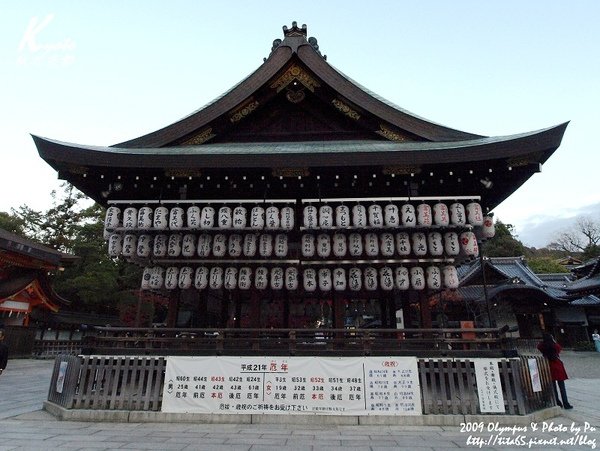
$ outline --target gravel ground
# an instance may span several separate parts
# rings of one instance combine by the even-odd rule
[[[570,378],[596,379],[600,379],[600,353],[596,352],[586,352],[562,351],[560,356],[565,366],[567,373]]]

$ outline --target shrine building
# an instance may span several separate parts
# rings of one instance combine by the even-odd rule
[[[168,326],[239,328],[289,328],[432,327],[432,297],[459,288],[457,266],[478,257],[481,242],[493,236],[492,210],[535,174],[560,145],[567,123],[508,136],[483,136],[450,128],[414,115],[369,91],[328,63],[315,38],[307,37],[307,27],[295,24],[283,28],[284,37],[274,41],[269,55],[258,69],[208,105],[178,121],[146,135],[108,147],[74,144],[37,136],[33,137],[41,157],[58,172],[58,176],[107,208],[105,231],[109,254],[145,268],[141,288],[169,294]]]

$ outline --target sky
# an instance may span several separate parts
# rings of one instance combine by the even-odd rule
[[[277,2],[232,0],[215,2],[185,0],[23,1],[0,0],[0,162],[0,212],[23,205],[42,211],[51,206],[50,192],[60,186],[56,172],[40,158],[29,134],[82,144],[110,145],[143,135],[180,119],[214,99],[255,70],[269,54],[273,40],[282,37],[282,26],[296,22],[308,25],[308,35],[315,37],[328,62],[373,92],[422,117],[453,128],[488,136],[501,136],[536,130],[570,121],[561,146],[536,175],[493,211],[497,219],[515,226],[518,237],[528,246],[543,247],[583,214],[600,221],[600,190],[597,183],[600,158],[596,137],[600,121],[600,4],[597,0],[405,1],[327,1]]]

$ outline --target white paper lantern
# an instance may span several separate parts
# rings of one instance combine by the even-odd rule
[[[352,207],[352,221],[354,227],[367,227],[367,215],[366,210],[364,206],[359,204]]]
[[[181,253],[182,234],[170,234],[167,245],[167,253],[168,257],[179,257]]]
[[[124,210],[123,217],[123,227],[126,229],[135,229],[137,224],[137,209],[134,207],[129,207]]]
[[[379,253],[379,242],[377,234],[373,233],[366,233],[365,236],[365,251],[366,255],[370,257],[376,257]]]
[[[234,257],[240,257],[242,253],[242,236],[238,234],[233,234],[229,236],[228,248],[228,252],[229,256]]]
[[[417,232],[412,234],[412,248],[414,255],[419,257],[427,255],[427,239],[425,234],[421,232]]]
[[[455,232],[446,232],[444,235],[444,248],[446,255],[451,256],[455,256],[459,255],[460,251],[460,244],[458,234]]]
[[[466,206],[467,219],[468,223],[474,226],[482,226],[484,218],[481,206],[478,202],[469,202]]]
[[[470,257],[478,257],[479,253],[478,245],[476,237],[474,233],[470,231],[461,233],[459,239],[460,239],[461,249],[462,253]]]
[[[378,274],[376,269],[372,267],[367,267],[364,272],[365,282],[365,286],[366,290],[371,291],[375,291],[378,287],[378,283],[377,279]]]
[[[401,215],[402,225],[405,227],[416,227],[416,215],[414,206],[410,204],[404,204],[401,208]]]
[[[303,208],[303,224],[305,228],[312,229],[316,228],[318,223],[317,218],[317,207],[310,205]]]
[[[274,267],[271,271],[270,284],[272,289],[275,290],[280,290],[283,288],[285,280],[284,279],[284,272],[282,268],[278,267]]]
[[[442,238],[442,234],[439,232],[432,232],[427,235],[427,243],[429,252],[431,256],[442,256],[444,252],[444,246]]]
[[[168,239],[167,235],[163,234],[159,234],[154,236],[153,251],[153,255],[156,257],[165,257],[167,254],[167,245]]]
[[[347,252],[347,245],[346,236],[341,233],[335,233],[333,236],[333,252],[334,256],[339,257],[344,257]]]
[[[259,252],[260,256],[265,257],[271,257],[273,250],[273,239],[272,235],[268,234],[261,234],[259,241]]]
[[[383,211],[380,205],[374,204],[369,206],[368,211],[369,223],[371,227],[378,228],[383,227],[384,221]]]
[[[343,268],[335,268],[333,271],[333,286],[335,291],[342,291],[346,290],[347,285],[346,276],[346,270]]]
[[[395,255],[394,237],[392,233],[383,233],[380,237],[380,251],[381,255],[387,257],[391,257]]]
[[[464,204],[456,202],[450,205],[449,209],[450,215],[450,220],[451,224],[458,226],[462,226],[466,225],[466,214]]]
[[[394,286],[394,281],[393,272],[391,268],[387,267],[384,267],[379,270],[380,287],[385,291],[389,291],[393,290]]]
[[[244,256],[248,257],[252,257],[256,255],[258,244],[258,234],[246,234],[244,237],[244,241],[243,250]]]
[[[169,290],[172,290],[178,287],[178,282],[179,268],[177,267],[168,267],[165,273],[165,288]]]
[[[430,266],[426,268],[426,273],[427,287],[432,290],[436,290],[441,289],[442,285],[442,278],[440,269],[436,266]]]
[[[333,210],[331,206],[327,205],[322,205],[319,209],[319,227],[324,228],[329,228],[333,227]]]
[[[417,206],[417,222],[419,226],[428,227],[432,226],[433,221],[432,212],[431,206],[425,203],[422,203]]]
[[[278,229],[280,226],[280,222],[279,211],[278,207],[274,206],[269,206],[266,210],[266,228],[270,230]]]
[[[400,232],[396,234],[396,248],[398,255],[403,256],[407,256],[411,254],[411,250],[410,235],[405,232]]]
[[[179,273],[178,283],[178,287],[183,290],[191,288],[194,271],[193,268],[185,266],[187,267],[182,267]]]
[[[395,282],[396,288],[403,291],[410,289],[410,280],[409,269],[403,266],[395,268]]]
[[[295,223],[295,217],[294,210],[291,206],[286,206],[281,209],[281,227],[285,230],[290,231],[288,230],[293,230]]]
[[[227,251],[227,242],[225,234],[215,234],[213,240],[212,250],[213,256],[219,258],[225,256]]]
[[[315,239],[314,235],[310,234],[303,234],[301,239],[302,253],[303,257],[313,257],[315,253]]]
[[[220,290],[223,286],[223,268],[219,267],[214,267],[210,269],[209,278],[209,287],[214,290]]]
[[[206,289],[208,285],[209,271],[207,267],[198,267],[195,273],[194,284],[195,288],[201,290]]]
[[[151,267],[145,267],[143,271],[141,283],[141,288],[142,290],[146,290],[150,289],[150,283],[151,275],[153,268]]]
[[[197,255],[200,257],[209,257],[212,247],[212,239],[211,235],[204,233],[206,234],[200,234],[198,238],[197,249]]]
[[[126,257],[131,257],[135,255],[137,248],[137,239],[136,235],[130,234],[126,234],[123,239],[122,255]]]
[[[449,226],[450,218],[447,205],[441,202],[437,203],[433,206],[433,213],[434,221],[435,225],[440,226]]]
[[[445,288],[453,289],[457,289],[459,286],[459,280],[457,271],[455,266],[450,265],[444,266],[442,270],[443,274],[443,280]]]
[[[196,235],[192,234],[185,234],[183,237],[181,254],[185,257],[193,257],[196,253]]]
[[[232,212],[231,208],[227,206],[222,206],[224,207],[219,208],[218,214],[219,222],[218,227],[224,229],[228,229],[232,228],[233,221],[232,216]]]
[[[393,204],[387,204],[384,209],[384,221],[386,226],[391,227],[398,227],[400,224],[400,215],[399,210],[397,206]]]
[[[111,234],[109,238],[108,245],[108,253],[110,257],[115,258],[122,254],[121,253],[123,248],[122,243],[122,236],[119,234]]]
[[[237,288],[237,278],[238,272],[237,268],[233,267],[228,267],[225,269],[224,280],[224,288],[228,290],[233,290]]]
[[[336,213],[336,226],[342,228],[346,228],[350,226],[350,211],[348,206],[344,205],[337,206],[335,211]]]
[[[139,209],[138,213],[137,228],[140,229],[146,230],[151,228],[153,223],[152,216],[153,216],[153,212],[152,208],[146,206]]]
[[[201,209],[197,206],[192,206],[187,209],[186,213],[187,221],[187,227],[191,229],[199,229],[201,222]]]
[[[153,224],[153,228],[159,230],[166,230],[168,227],[168,220],[169,212],[168,207],[160,206],[155,209],[154,213]]]
[[[252,208],[250,218],[250,227],[257,230],[264,229],[265,225],[265,209],[260,206],[256,206]]]
[[[322,291],[331,291],[332,287],[332,279],[331,270],[327,268],[322,268],[318,270],[319,289]]]
[[[308,268],[303,271],[303,286],[305,292],[315,292],[317,285],[316,275],[316,271],[312,268]]]
[[[487,239],[493,238],[495,235],[495,225],[493,221],[493,218],[489,216],[484,217],[481,233],[482,233],[482,238]]]
[[[422,267],[412,267],[410,270],[410,274],[411,284],[412,288],[416,290],[424,290],[426,282],[425,277],[424,271]]]
[[[297,289],[298,287],[298,272],[297,268],[293,267],[288,267],[285,271],[285,281],[286,289],[292,291]]]
[[[255,273],[255,288],[261,290],[266,289],[268,285],[268,271],[266,267],[257,267]]]
[[[351,291],[360,291],[362,288],[362,273],[361,269],[356,267],[352,267],[349,271],[348,281]]]
[[[171,230],[179,230],[183,228],[184,222],[184,212],[183,208],[179,207],[175,207],[170,210],[169,222],[169,226]]]
[[[154,267],[151,271],[151,275],[149,283],[150,290],[151,289],[157,290],[162,288],[164,283],[164,269],[161,267]]]
[[[202,210],[201,214],[201,218],[200,225],[201,229],[209,229],[214,227],[215,219],[215,209],[210,206],[205,206]]]
[[[151,236],[146,234],[138,236],[137,249],[137,254],[139,257],[146,258],[150,256],[152,240]]]
[[[238,229],[242,229],[246,227],[247,223],[247,209],[242,206],[238,206],[233,209],[233,228]]]
[[[317,255],[322,258],[330,257],[331,252],[331,240],[329,235],[325,234],[319,234],[317,237]]]
[[[274,249],[276,257],[286,257],[288,253],[288,238],[287,234],[284,233],[275,235],[275,240]]]
[[[105,216],[104,228],[108,231],[114,231],[120,225],[121,215],[121,211],[119,207],[112,206],[107,209]]]
[[[361,256],[363,252],[363,241],[361,235],[358,233],[351,233],[349,236],[349,252],[351,256]]]
[[[252,274],[252,269],[249,267],[241,267],[239,271],[238,282],[238,287],[242,290],[247,290],[251,288],[252,282],[251,278]]]

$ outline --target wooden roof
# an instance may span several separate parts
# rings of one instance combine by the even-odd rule
[[[248,175],[262,181],[273,192],[281,171],[324,177],[327,169],[350,171],[368,170],[374,175],[399,175],[393,183],[388,179],[384,186],[365,187],[364,196],[398,194],[408,184],[419,183],[421,195],[434,195],[442,190],[450,195],[475,194],[481,189],[480,180],[493,179],[494,189],[482,196],[482,203],[491,209],[522,185],[559,146],[567,123],[542,130],[501,137],[487,137],[457,130],[426,120],[398,107],[367,90],[329,64],[319,50],[316,39],[307,37],[305,26],[298,27],[295,22],[291,28],[284,27],[284,39],[275,41],[270,55],[258,69],[223,95],[201,109],[178,121],[152,133],[109,147],[72,144],[35,136],[34,140],[40,154],[64,178],[103,205],[113,196],[123,199],[176,198],[189,177],[201,173],[208,177],[226,173],[235,175],[237,169],[257,170]],[[237,198],[248,192],[248,186],[236,183],[238,192],[228,191],[220,183],[213,193],[185,185],[188,196]],[[413,178],[417,174],[429,175],[435,172],[441,188]],[[136,182],[119,193],[113,191],[114,182],[134,178]],[[294,187],[297,196],[311,196],[310,187]],[[492,177],[490,173],[514,169],[511,174]],[[174,175],[183,177],[170,183]]]

